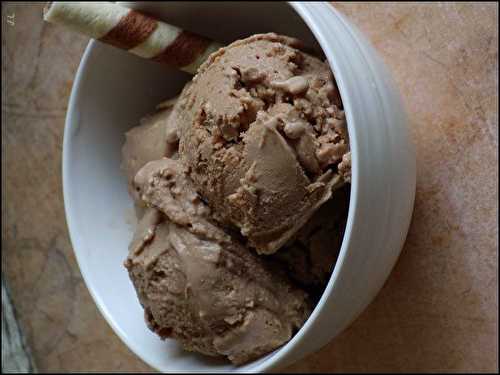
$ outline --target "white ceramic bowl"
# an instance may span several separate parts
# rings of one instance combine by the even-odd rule
[[[63,153],[64,198],[68,225],[76,257],[87,286],[102,314],[120,337],[137,355],[154,368],[164,372],[197,371],[229,371],[252,372],[267,371],[287,365],[324,345],[355,319],[379,291],[396,261],[407,233],[413,206],[415,186],[415,158],[401,101],[383,64],[371,46],[352,24],[327,3],[193,2],[143,2],[126,5],[148,11],[171,23],[225,42],[260,32],[273,31],[299,37],[311,44],[319,42],[333,70],[345,108],[352,151],[352,182],[349,214],[342,247],[331,278],[321,299],[307,322],[288,344],[260,360],[238,367],[185,352],[172,340],[162,341],[147,329],[135,291],[122,264],[133,229],[131,218],[132,204],[127,192],[125,179],[120,170],[120,152],[126,130],[133,126],[161,100],[176,95],[189,76],[95,42],[90,42],[81,61],[71,95],[66,122]]]

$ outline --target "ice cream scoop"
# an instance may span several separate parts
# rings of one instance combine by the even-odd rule
[[[211,222],[211,212],[195,191],[185,169],[179,161],[164,158],[146,164],[137,174],[134,182],[142,199],[150,206],[138,225],[125,263],[144,310],[148,326],[161,337],[178,339],[185,349],[213,356],[225,356],[236,364],[241,364],[267,353],[286,343],[302,325],[311,311],[311,305],[306,293],[294,285],[279,266],[272,260],[260,257],[245,247]]]
[[[273,254],[298,231],[321,205],[331,197],[332,190],[344,184],[344,179],[338,172],[338,165],[349,148],[345,119],[339,94],[328,64],[304,52],[299,40],[270,33],[257,35],[235,42],[211,55],[200,68],[191,85],[184,89],[172,114],[178,127],[180,159],[188,168],[195,187],[210,206],[216,218],[222,225],[237,228],[259,254]]]

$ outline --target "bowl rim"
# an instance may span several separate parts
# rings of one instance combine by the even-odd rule
[[[81,92],[80,87],[88,67],[88,61],[96,44],[96,40],[90,40],[84,52],[77,71],[69,100],[65,123],[62,156],[63,195],[66,220],[73,251],[85,283],[98,309],[109,325],[127,347],[143,361],[151,367],[159,371],[166,371],[139,354],[140,350],[127,337],[106,308],[101,298],[96,292],[94,284],[91,280],[82,260],[82,252],[76,250],[80,242],[80,235],[75,219],[75,209],[71,200],[73,186],[69,178],[69,173],[71,154],[72,132],[69,130],[73,124],[78,122],[78,111],[76,105],[80,98]],[[262,372],[275,369],[290,352],[294,348],[298,346],[311,326],[320,314],[324,312],[325,301],[329,297],[336,282],[343,268],[343,264],[347,254],[351,237],[352,227],[357,210],[358,178],[357,142],[352,131],[354,119],[350,117],[351,108],[347,99],[342,96],[344,84],[335,60],[327,60],[334,73],[343,103],[349,131],[352,160],[352,171],[348,217],[340,251],[328,282],[311,314],[297,333],[284,345],[269,354],[270,358],[265,358],[263,362],[252,367],[252,362],[244,366],[249,366],[248,371]],[[306,25],[314,36],[324,51],[326,47],[322,36],[323,32],[314,24],[309,8],[310,4],[305,3],[288,1],[287,5],[293,9]],[[337,22],[342,22],[337,13],[336,9],[330,4],[324,3],[332,10],[331,14],[337,18]],[[237,372],[241,371],[236,367]]]

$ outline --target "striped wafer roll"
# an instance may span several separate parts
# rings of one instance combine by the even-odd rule
[[[50,23],[59,24],[103,42],[128,51],[141,57],[176,67],[194,75],[199,67],[210,54],[223,46],[197,34],[195,34],[181,29],[144,14],[110,2],[48,2],[44,9],[44,19]]]

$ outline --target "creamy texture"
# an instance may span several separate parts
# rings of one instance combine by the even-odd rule
[[[145,117],[140,121],[140,125],[132,128],[125,135],[126,140],[122,149],[122,161],[121,168],[125,173],[127,178],[129,194],[133,197],[138,217],[142,215],[144,206],[133,187],[133,180],[136,174],[147,162],[165,157],[177,158],[178,140],[176,124],[171,117],[172,108],[177,100],[177,98],[173,98],[159,104],[155,113]]]
[[[306,293],[292,284],[277,263],[269,259],[259,257],[238,242],[213,223],[210,209],[198,196],[184,166],[179,161],[164,158],[147,164],[135,175],[134,184],[139,196],[149,207],[140,222],[130,247],[130,253],[125,263],[144,309],[149,327],[163,338],[170,337],[178,339],[186,349],[214,356],[219,355],[227,356],[233,363],[240,364],[256,358],[284,344],[304,322],[311,309]]]
[[[238,41],[214,53],[200,68],[191,85],[184,89],[172,115],[177,124],[180,141],[179,156],[187,167],[196,189],[211,207],[215,217],[222,225],[236,227],[258,253],[272,254],[288,241],[325,201],[331,197],[332,190],[344,183],[344,178],[338,173],[337,166],[349,149],[345,120],[338,92],[327,64],[303,52],[298,40],[273,34],[262,34]]]

